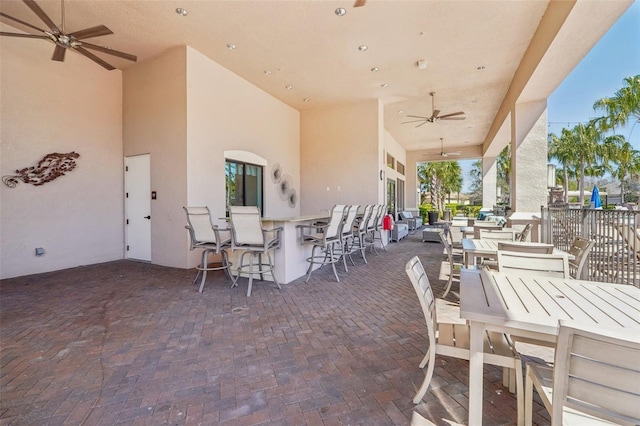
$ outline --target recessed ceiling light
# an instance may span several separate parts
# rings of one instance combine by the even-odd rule
[[[226,45],[228,49],[232,50],[236,49],[236,45],[234,44],[230,44],[232,43]]]
[[[271,74],[271,70],[264,70],[264,74],[266,75],[270,75]]]
[[[405,112],[402,110],[398,110],[398,114],[402,114]]]
[[[346,15],[347,12],[346,9],[342,8],[337,8],[334,13],[338,16],[342,16]]]
[[[375,67],[371,68],[371,71],[374,72],[378,72],[379,70],[379,68],[378,67]]]
[[[358,48],[359,50],[363,52],[367,50],[368,50],[368,46],[364,45],[360,45]]]
[[[384,83],[380,85],[382,86],[380,87],[384,88],[388,87],[388,84],[386,83]]]
[[[291,85],[287,85],[286,84],[285,89],[290,90],[294,87]]]
[[[305,98],[304,97],[303,102],[308,103],[310,102],[310,99],[309,98]]]
[[[481,65],[477,67],[477,70],[484,70],[485,68],[485,66],[483,65]]]
[[[188,15],[188,11],[186,9],[182,8],[178,8],[175,10],[178,15],[182,16],[186,16]]]

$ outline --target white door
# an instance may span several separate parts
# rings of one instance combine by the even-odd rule
[[[125,157],[125,198],[126,254],[126,258],[151,262],[151,196],[150,173],[150,154]]]

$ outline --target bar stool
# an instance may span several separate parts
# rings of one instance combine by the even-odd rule
[[[259,275],[262,281],[265,273],[270,273],[277,287],[281,288],[274,272],[274,264],[272,254],[274,250],[280,247],[280,234],[282,227],[267,229],[263,228],[259,209],[255,206],[229,206],[229,221],[231,229],[231,247],[234,252],[238,250],[243,251],[237,270],[237,278],[242,274],[247,274],[249,279],[247,297],[251,295],[253,279],[254,275]],[[262,254],[267,256],[267,263],[263,262]],[[249,255],[248,264],[244,257]]]
[[[199,271],[193,282],[194,284],[202,273],[202,280],[198,291],[202,293],[208,271],[224,270],[233,282],[232,287],[237,283],[230,271],[232,265],[228,260],[227,250],[230,246],[231,241],[230,234],[230,229],[222,229],[217,226],[212,224],[211,219],[210,212],[208,207],[183,207],[186,213],[188,225],[184,227],[189,231],[190,239],[190,250],[203,249],[201,263],[195,268]],[[208,261],[209,254],[221,255],[222,259],[221,266],[209,266]]]

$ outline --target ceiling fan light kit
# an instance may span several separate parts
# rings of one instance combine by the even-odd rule
[[[95,62],[108,70],[112,70],[116,68],[105,61],[87,50],[88,49],[118,57],[135,62],[138,58],[134,55],[90,43],[83,41],[84,39],[113,34],[111,30],[105,26],[101,25],[69,33],[65,33],[64,17],[64,0],[61,0],[62,28],[59,28],[37,3],[33,0],[22,0],[41,20],[50,30],[45,30],[14,17],[0,12],[0,16],[4,17],[10,20],[42,33],[43,34],[28,34],[22,33],[0,32],[0,36],[5,36],[27,38],[38,38],[52,41],[56,45],[51,59],[55,61],[63,62],[67,49],[71,49]]]

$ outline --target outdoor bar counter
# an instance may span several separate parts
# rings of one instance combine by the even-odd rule
[[[300,230],[295,227],[298,225],[308,225],[321,220],[329,220],[329,214],[325,212],[318,214],[294,217],[268,218],[262,218],[263,228],[268,229],[282,227],[280,247],[274,251],[275,274],[280,284],[287,284],[305,275],[309,264],[306,260],[311,254],[311,245],[302,245],[300,242]],[[234,253],[229,252],[230,261],[233,263],[232,270],[235,275],[235,266],[240,261],[241,250]],[[273,280],[269,274],[265,274],[263,279],[271,281]]]

